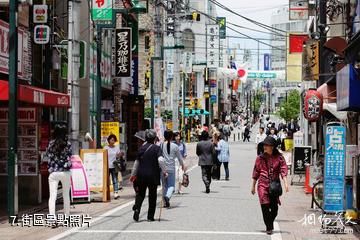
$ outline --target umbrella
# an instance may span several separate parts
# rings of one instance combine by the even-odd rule
[[[141,130],[141,131],[136,132],[134,136],[143,141],[145,141],[145,131]]]

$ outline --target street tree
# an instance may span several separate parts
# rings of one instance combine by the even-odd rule
[[[296,119],[299,117],[300,111],[300,94],[298,90],[292,90],[286,95],[288,95],[286,100],[280,105],[280,117],[284,119],[287,123],[288,122],[292,119]]]

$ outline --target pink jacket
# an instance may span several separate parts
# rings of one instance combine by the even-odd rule
[[[257,186],[257,190],[260,202],[260,204],[270,204],[269,192],[270,180],[269,181],[268,167],[272,166],[273,172],[273,180],[277,179],[286,177],[288,172],[288,168],[285,159],[280,155],[275,156],[263,155],[259,155],[256,160],[253,172],[252,178],[258,182]],[[280,203],[279,198],[277,203],[281,204]]]

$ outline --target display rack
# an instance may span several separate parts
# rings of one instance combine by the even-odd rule
[[[18,172],[19,176],[34,176],[38,175],[38,158],[39,160],[38,151],[38,128],[37,123],[18,123],[18,157],[17,155],[18,162]],[[0,175],[7,175],[8,148],[8,123],[0,123]]]

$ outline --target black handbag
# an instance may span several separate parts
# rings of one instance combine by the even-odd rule
[[[268,172],[270,184],[269,187],[269,194],[270,198],[277,198],[281,196],[282,194],[282,188],[281,184],[280,179],[273,179],[273,170],[271,162],[270,164],[270,168],[268,165]]]

